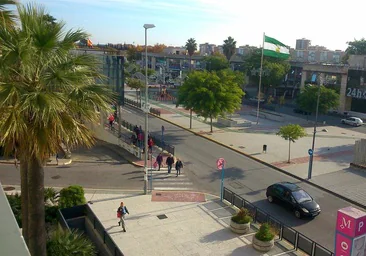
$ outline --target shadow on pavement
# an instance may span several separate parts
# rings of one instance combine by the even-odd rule
[[[225,168],[225,180],[231,182],[229,181],[234,181],[238,179],[242,179],[245,178],[244,171],[243,169],[235,167],[228,167],[230,168]],[[210,182],[213,182],[221,179],[221,171],[213,170],[207,177],[206,175],[206,179],[209,179]]]

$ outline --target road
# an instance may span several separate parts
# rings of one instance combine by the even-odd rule
[[[105,189],[142,190],[143,188],[143,173],[140,168],[135,167],[129,164],[86,163],[78,163],[67,166],[53,167],[46,167],[44,171],[45,175],[45,187],[64,187],[70,185],[77,184],[87,188]],[[14,165],[0,165],[0,179],[2,184],[7,185],[20,185],[20,174]]]
[[[177,156],[182,159],[185,166],[185,172],[195,185],[203,191],[209,192],[219,195],[220,187],[220,172],[217,171],[215,162],[217,158],[222,157],[226,159],[227,163],[225,170],[225,186],[232,190],[257,206],[266,211],[284,223],[296,229],[320,244],[333,251],[335,233],[336,213],[338,209],[349,206],[349,203],[312,186],[308,185],[235,152],[191,133],[154,117],[149,117],[149,131],[156,136],[160,136],[162,124],[165,128],[164,138],[166,143],[173,145]],[[321,206],[322,212],[319,216],[312,220],[300,220],[295,218],[292,212],[287,211],[277,205],[269,204],[266,200],[265,191],[268,186],[278,181],[287,181],[296,183],[310,193]],[[144,118],[142,113],[132,108],[126,107],[123,111],[123,118],[127,121],[144,127]]]
[[[335,126],[366,134],[366,123],[362,126],[358,127],[354,127],[349,125],[343,124],[341,124],[341,119],[344,119],[341,117],[329,115],[319,115],[318,120],[319,124],[323,123],[325,121],[327,126],[328,125]],[[293,108],[286,107],[282,107],[280,108],[276,108],[276,112],[277,112],[294,116],[301,118],[305,120],[306,120],[307,116],[293,112]],[[315,114],[314,114],[310,116],[309,115],[308,119],[313,121],[314,119],[315,121]]]

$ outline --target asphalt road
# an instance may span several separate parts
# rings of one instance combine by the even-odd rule
[[[185,166],[184,170],[193,183],[203,191],[209,192],[219,195],[220,187],[220,173],[216,168],[216,158],[223,157],[227,162],[225,173],[225,186],[227,187],[270,214],[280,220],[287,225],[292,227],[327,248],[333,251],[335,234],[336,214],[338,209],[349,206],[349,203],[312,186],[301,182],[284,174],[219,145],[154,117],[149,117],[149,130],[153,135],[160,136],[162,124],[165,128],[164,138],[165,142],[174,146],[176,155],[181,158]],[[267,187],[272,184],[280,181],[287,181],[296,183],[312,195],[321,207],[322,213],[313,220],[300,220],[295,218],[292,212],[288,211],[277,205],[266,202],[265,192]],[[144,126],[144,118],[142,113],[137,110],[126,107],[123,113],[123,119],[131,123]]]
[[[325,121],[327,126],[328,125],[340,127],[354,131],[355,131],[366,134],[366,123],[362,126],[358,127],[354,127],[349,125],[343,124],[341,124],[341,119],[343,119],[343,117],[334,116],[330,115],[319,115],[318,118],[318,123],[321,124]],[[308,116],[296,113],[293,112],[293,108],[286,107],[282,107],[280,108],[276,108],[276,112],[282,113],[294,116],[307,120],[307,119],[313,121],[315,120],[315,114]]]
[[[135,167],[129,164],[117,164],[95,163],[78,163],[67,166],[53,167],[45,167],[44,174],[45,172],[45,187],[63,187],[76,184],[83,186],[85,188],[104,189],[143,190],[143,173],[140,168]],[[20,185],[20,172],[16,169],[14,165],[0,165],[0,180],[3,185]]]

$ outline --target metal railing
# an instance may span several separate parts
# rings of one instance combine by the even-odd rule
[[[317,243],[308,237],[281,222],[267,213],[225,187],[224,186],[224,190],[223,199],[224,199],[233,205],[239,208],[243,207],[247,209],[253,217],[253,222],[258,223],[268,223],[274,227],[275,229],[279,230],[279,240],[285,240],[291,244],[295,250],[300,250],[311,256],[333,256],[334,253]]]
[[[155,136],[151,136],[155,145],[161,148],[169,153],[173,155],[175,154],[175,147],[166,143],[162,141],[156,137]],[[134,127],[136,126],[124,120],[121,120],[121,125],[126,128],[132,132],[134,132]]]
[[[140,109],[142,108],[142,104],[136,101],[126,98],[125,99],[125,104],[136,108]],[[157,109],[150,107],[150,113],[158,116],[161,116],[161,112]]]
[[[111,237],[105,229],[88,204],[84,204],[86,205],[81,205],[69,208],[59,210],[59,221],[62,227],[70,230],[69,226],[67,222],[68,221],[76,218],[85,217],[85,219],[90,221],[95,232],[99,235],[102,240],[104,244],[113,256],[124,256],[124,255],[117,245],[114,242]]]

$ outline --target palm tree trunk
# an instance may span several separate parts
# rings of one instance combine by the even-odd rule
[[[26,162],[24,157],[20,157],[20,167],[21,187],[21,208],[22,228],[22,234],[25,241],[28,246],[28,237],[29,236],[28,231],[28,224],[29,226],[28,217],[28,169],[27,162]]]
[[[291,141],[289,138],[289,145],[288,158],[288,163],[290,163],[290,153],[291,145]]]
[[[45,219],[44,196],[44,171],[43,166],[40,160],[36,156],[32,155],[28,157],[28,198],[29,206],[28,210],[29,222],[28,228],[29,250],[32,256],[46,256],[46,240]]]
[[[213,126],[212,115],[210,115],[210,131],[212,134],[213,130]]]
[[[190,109],[190,129],[192,129],[192,109]]]

